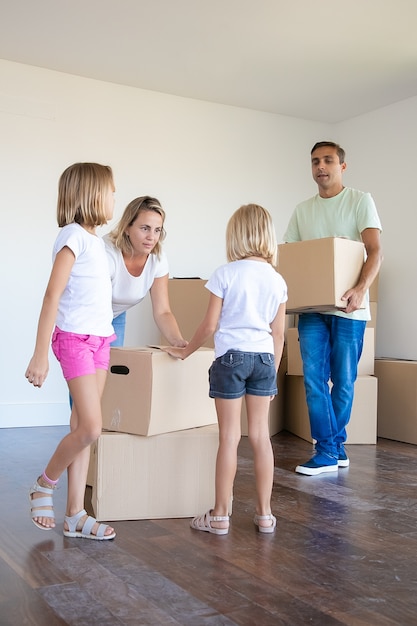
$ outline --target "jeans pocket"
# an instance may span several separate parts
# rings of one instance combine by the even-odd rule
[[[220,359],[221,364],[226,367],[237,367],[242,365],[244,361],[244,355],[242,352],[230,350],[224,354]]]
[[[275,368],[275,359],[273,354],[267,353],[260,353],[259,355],[261,362],[265,365],[270,366]]]

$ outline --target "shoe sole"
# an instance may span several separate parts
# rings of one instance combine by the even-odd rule
[[[338,460],[338,467],[340,467],[344,468],[349,467],[350,463],[350,460],[348,459],[344,460]]]
[[[323,466],[318,468],[310,468],[302,466],[296,466],[295,472],[300,474],[313,476],[314,475],[318,475],[323,473],[327,473],[338,472],[338,464],[336,465]]]

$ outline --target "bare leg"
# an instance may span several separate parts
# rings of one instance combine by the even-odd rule
[[[240,425],[242,398],[229,400],[216,398],[215,401],[219,427],[219,446],[217,454],[216,465],[215,492],[216,492],[215,505],[213,509],[213,515],[220,516],[228,516],[230,500],[232,494],[234,481],[237,468],[237,450],[241,435],[241,427]],[[228,522],[212,522],[212,527],[223,528],[227,527]]]
[[[253,451],[256,488],[257,498],[256,513],[259,515],[267,515],[271,513],[271,500],[273,484],[274,466],[273,450],[270,439],[268,419],[270,404],[270,397],[246,395],[246,403],[248,419],[248,434],[250,443]],[[272,524],[268,520],[262,521],[258,524],[266,526]]]
[[[66,469],[68,469],[68,494],[66,515],[72,516],[84,508],[84,498],[89,459],[89,452],[90,446],[101,434],[102,424],[100,399],[103,391],[107,372],[103,370],[97,370],[96,374],[78,377],[69,381],[70,392],[73,399],[73,407],[71,417],[71,432],[63,438],[57,447],[45,470],[45,474],[52,480],[57,480]],[[50,518],[39,517],[34,519],[44,527],[52,527]],[[105,534],[111,534],[115,531],[109,526]],[[48,486],[43,480],[38,479],[39,485]],[[33,499],[43,494],[33,494]],[[91,531],[95,534],[95,526]]]

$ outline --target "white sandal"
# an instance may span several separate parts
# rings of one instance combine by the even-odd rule
[[[190,525],[192,529],[208,532],[219,535],[224,535],[229,533],[229,527],[225,528],[216,528],[211,525],[211,522],[229,522],[229,516],[211,516],[212,509],[204,514],[196,517],[191,520]]]
[[[43,530],[52,530],[54,526],[45,526],[36,521],[34,518],[44,517],[49,518],[54,521],[55,517],[53,509],[53,501],[52,496],[54,489],[52,486],[51,488],[40,486],[37,480],[29,491],[29,498],[31,506],[31,512],[32,522],[39,528]],[[39,492],[47,495],[45,497],[33,498],[33,494]],[[50,507],[48,508],[42,508],[44,507]]]
[[[277,521],[275,516],[271,514],[265,515],[259,515],[255,514],[254,519],[254,523],[257,527],[257,528],[260,533],[273,533],[276,528]],[[267,521],[268,519],[272,523],[268,526],[260,525],[259,522],[262,521]]]
[[[113,539],[116,535],[115,531],[109,535],[105,535],[105,531],[108,527],[108,525],[103,523],[99,523],[96,535],[91,533],[94,524],[98,523],[96,519],[90,516],[88,516],[86,510],[82,510],[73,516],[65,516],[65,522],[68,526],[68,530],[64,529],[63,533],[65,537],[85,538],[95,540],[108,540]],[[80,519],[85,516],[87,516],[85,521],[81,529],[76,529]]]

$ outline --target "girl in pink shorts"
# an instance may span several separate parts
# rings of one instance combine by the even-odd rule
[[[45,468],[30,490],[31,516],[34,523],[39,529],[50,530],[55,527],[52,495],[62,473],[67,470],[68,485],[67,506],[64,521],[64,535],[68,537],[81,537],[99,540],[114,539],[114,529],[106,524],[100,524],[84,511],[84,499],[91,444],[100,436],[102,427],[101,400],[109,364],[111,342],[115,337],[112,324],[112,291],[107,259],[102,239],[96,235],[96,229],[112,218],[114,207],[114,185],[111,167],[93,163],[76,163],[65,170],[59,179],[57,210],[57,219],[60,230],[53,248],[53,266],[45,294],[39,320],[35,349],[25,374],[28,381],[36,387],[41,387],[47,377],[49,344],[52,336],[52,349],[61,365],[73,402],[70,423],[70,432],[62,439]]]

